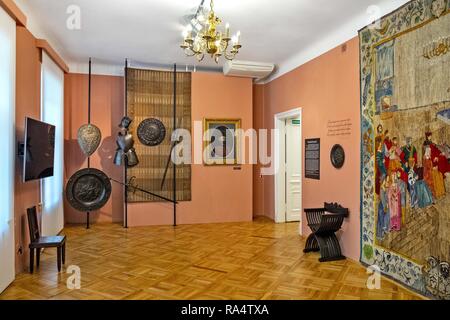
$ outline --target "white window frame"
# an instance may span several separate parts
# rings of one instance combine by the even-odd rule
[[[56,127],[55,139],[54,172],[54,176],[41,180],[42,225],[42,234],[45,236],[53,236],[60,233],[64,227],[64,72],[52,59],[44,50],[42,53],[41,78],[41,120]]]

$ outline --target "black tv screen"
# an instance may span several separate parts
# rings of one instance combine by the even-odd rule
[[[24,156],[24,180],[25,182],[33,180],[37,180],[53,176],[54,172],[54,160],[55,138],[55,126],[36,120],[30,118],[26,118],[25,131]]]

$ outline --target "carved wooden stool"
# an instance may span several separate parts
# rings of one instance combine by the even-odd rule
[[[349,216],[349,210],[337,204],[331,204],[325,203],[325,208],[311,209],[305,209],[308,225],[313,233],[307,238],[305,250],[304,251],[305,253],[312,252],[316,252],[320,251],[321,255],[320,262],[342,260],[346,258],[342,254],[339,242],[335,234],[342,226],[344,219]]]

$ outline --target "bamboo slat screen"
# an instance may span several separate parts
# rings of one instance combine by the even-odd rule
[[[138,166],[127,169],[128,178],[135,177],[134,183],[143,189],[168,198],[173,199],[173,169],[171,161],[167,174],[165,184],[161,187],[164,172],[171,149],[171,136],[173,132],[173,105],[174,77],[173,72],[146,70],[128,68],[127,96],[128,102],[127,111],[128,115],[133,121],[130,129],[135,138],[135,146],[140,162]],[[191,73],[177,73],[177,93],[176,116],[177,128],[182,128],[191,131]],[[141,144],[137,136],[137,129],[140,123],[147,118],[155,118],[160,120],[166,128],[166,136],[164,140],[159,146],[151,147]],[[191,165],[177,165],[176,175],[177,195],[177,201],[191,201]],[[128,202],[161,202],[161,200],[138,191],[134,192],[128,191]]]

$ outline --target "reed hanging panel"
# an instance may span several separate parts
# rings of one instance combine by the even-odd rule
[[[174,199],[173,190],[173,165],[170,161],[164,185],[161,185],[172,145],[171,137],[174,130],[174,73],[169,71],[162,71],[128,68],[127,73],[127,114],[133,121],[130,129],[136,140],[135,148],[140,162],[136,167],[126,169],[128,178],[134,177],[133,182],[143,189],[170,199]],[[176,72],[176,127],[191,131],[191,73]],[[149,118],[155,118],[162,122],[166,130],[165,138],[161,144],[151,147],[142,144],[137,137],[137,130],[140,123]],[[176,165],[176,201],[191,201],[191,164],[186,164]],[[129,188],[127,198],[128,202],[161,202],[162,200],[155,197]]]

